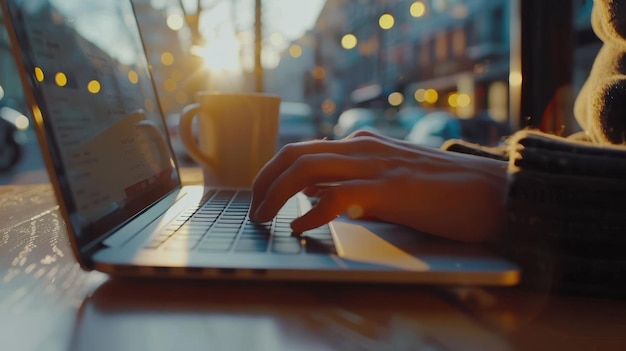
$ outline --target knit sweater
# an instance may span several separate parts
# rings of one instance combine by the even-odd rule
[[[595,0],[592,12],[591,23],[596,34],[602,40],[603,45],[596,57],[588,78],[579,93],[574,108],[574,113],[587,138],[594,143],[605,143],[622,144],[626,143],[626,0]]]

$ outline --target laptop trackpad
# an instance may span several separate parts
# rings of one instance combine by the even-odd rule
[[[402,227],[385,223],[356,221],[340,218],[332,222],[338,241],[338,253],[341,258],[358,262],[385,266],[401,270],[420,271],[425,271],[429,269],[429,265],[421,259],[407,251],[406,243],[411,244],[411,237],[420,234]],[[393,240],[387,240],[389,236],[397,237],[402,243],[402,248]]]

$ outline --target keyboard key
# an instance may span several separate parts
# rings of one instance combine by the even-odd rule
[[[306,238],[305,241],[306,252],[316,254],[336,254],[337,252],[333,240],[319,240],[311,238]]]
[[[224,252],[229,250],[232,244],[233,240],[231,239],[209,238],[205,238],[197,245],[196,249],[200,251],[213,252]]]
[[[229,230],[216,229],[208,232],[206,236],[208,238],[213,238],[230,239],[234,239],[237,235],[237,231]]]
[[[215,220],[219,217],[219,213],[216,214],[212,213],[198,213],[190,220],[197,221],[211,222]]]
[[[244,219],[240,216],[238,217],[222,217],[214,224],[219,225],[234,225],[239,226],[243,223]]]
[[[302,245],[299,239],[294,237],[295,238],[275,238],[272,243],[272,251],[276,253],[287,254],[299,254],[302,250]]]
[[[174,235],[172,239],[181,240],[198,240],[204,236],[205,232],[181,232]]]
[[[186,240],[170,240],[165,243],[165,248],[166,250],[177,251],[187,251],[191,249],[197,244],[197,240],[190,241]]]
[[[178,229],[173,235],[188,234],[196,233],[199,234],[203,234],[207,231],[208,227],[209,226],[203,225],[205,226],[184,226]]]
[[[193,249],[203,252],[226,252],[232,249],[237,252],[266,252],[269,248],[273,253],[288,254],[313,253],[336,253],[330,230],[325,226],[308,231],[302,234],[294,233],[291,228],[291,222],[299,216],[298,201],[292,199],[281,209],[274,220],[263,223],[253,223],[249,221],[248,214],[251,197],[251,191],[226,190],[214,192],[205,203],[185,211],[167,227],[162,236],[156,237],[147,244],[145,248],[159,248],[163,247],[167,250],[182,250]]]
[[[308,231],[303,233],[302,232],[302,236],[306,238],[310,238],[318,240],[332,240],[332,235],[330,231],[326,232],[314,232]]]
[[[261,233],[269,235],[271,231],[271,226],[252,224],[253,223],[248,223],[244,226],[243,231],[243,233]]]
[[[235,251],[242,252],[263,252],[267,250],[268,242],[267,240],[251,239],[247,239],[242,238],[238,242],[236,246]]]
[[[280,238],[289,237],[298,237],[299,235],[293,232],[294,231],[290,228],[282,228],[284,229],[279,228],[275,228],[274,233],[273,233],[275,237],[282,237]]]

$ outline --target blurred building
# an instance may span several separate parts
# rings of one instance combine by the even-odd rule
[[[324,120],[332,121],[346,108],[358,106],[383,108],[402,105],[424,105],[429,108],[442,108],[451,110],[461,117],[472,117],[477,111],[491,109],[496,118],[506,121],[509,66],[509,1],[501,0],[412,1],[402,0],[362,0],[358,1],[328,0],[321,12],[314,28],[298,45],[302,46],[302,57],[293,58],[286,51],[278,68],[269,74],[278,77],[270,88],[282,95],[295,89],[302,95],[292,97],[309,103]],[[294,74],[301,75],[302,90],[293,86]],[[396,99],[390,103],[389,97],[393,92]],[[283,82],[293,82],[286,87]]]
[[[505,0],[328,0],[320,14],[315,27],[303,38],[295,43],[302,47],[301,56],[293,57],[286,50],[278,68],[267,74],[273,77],[272,91],[308,103],[325,118],[331,120],[346,108],[357,106],[372,107],[391,107],[411,105],[449,110],[462,119],[487,115],[496,121],[509,123],[510,69],[512,40],[518,33],[512,32],[512,25],[521,15],[518,2]],[[562,40],[574,42],[572,80],[574,91],[582,85],[600,45],[592,30],[589,21],[593,0],[573,1],[564,0],[563,15],[571,12],[571,37]],[[299,81],[303,84],[301,89],[294,84]],[[541,1],[533,1],[541,6]]]
[[[313,28],[302,37],[294,41],[282,54],[278,68],[266,71],[266,91],[281,95],[284,101],[305,102],[312,106],[319,121],[333,121],[344,109],[354,106],[378,106],[391,107],[411,105],[446,109],[465,119],[486,112],[495,120],[506,121],[509,117],[509,79],[512,41],[511,22],[519,13],[516,7],[519,0],[327,0]],[[200,57],[189,54],[196,44],[182,20],[177,27],[176,19],[180,17],[180,1],[166,0],[157,9],[151,0],[134,0],[144,40],[154,71],[164,111],[168,114],[176,112],[192,100],[196,91],[206,89],[211,78]],[[589,21],[593,0],[571,0],[574,56],[571,80],[575,91],[582,85],[600,45],[591,28]],[[22,91],[10,51],[10,45],[4,28],[0,28],[0,82],[4,95],[17,100],[22,100]],[[525,0],[541,4],[543,0]],[[558,0],[564,4],[570,0]]]

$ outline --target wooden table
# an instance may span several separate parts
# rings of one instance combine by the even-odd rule
[[[626,350],[626,301],[552,295],[513,288],[484,289],[480,288],[380,285],[303,284],[163,281],[110,279],[103,273],[82,271],[73,257],[67,242],[67,236],[49,184],[2,186],[0,192],[0,350],[324,350]]]

